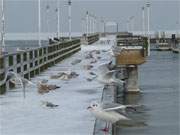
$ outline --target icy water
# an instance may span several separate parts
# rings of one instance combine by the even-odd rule
[[[139,83],[141,91],[142,91],[140,95],[130,95],[123,97],[118,101],[125,104],[141,104],[145,106],[138,111],[128,115],[132,118],[142,123],[140,125],[128,126],[118,126],[115,131],[116,135],[179,135],[179,113],[180,115],[179,108],[179,102],[180,104],[179,95],[179,55],[171,52],[159,52],[155,51],[151,52],[151,56],[147,60],[147,62],[139,67]]]

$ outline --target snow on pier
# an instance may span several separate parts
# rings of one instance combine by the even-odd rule
[[[61,87],[51,92],[42,95],[37,92],[37,88],[35,86],[31,86],[27,87],[26,92],[26,97],[24,100],[23,97],[21,88],[16,88],[12,90],[7,91],[5,95],[0,95],[0,119],[1,123],[0,126],[1,135],[61,135],[92,135],[94,127],[95,119],[86,108],[93,101],[100,101],[102,94],[104,85],[100,83],[95,79],[91,81],[86,80],[93,77],[88,73],[92,72],[97,73],[97,67],[103,63],[106,63],[110,61],[111,57],[108,52],[102,50],[109,50],[113,42],[111,44],[99,44],[98,42],[92,45],[82,45],[82,50],[71,57],[61,62],[50,68],[36,77],[32,79],[32,82],[37,83],[39,80],[46,79],[48,80],[48,84],[55,84]],[[79,76],[75,78],[69,80],[51,79],[50,76],[55,75],[62,71],[66,71],[68,70],[76,72]],[[99,54],[94,53],[93,56],[98,60],[97,63],[92,63],[93,69],[87,70],[84,65],[88,65],[92,59],[85,59],[85,57],[90,50],[101,50]],[[60,106],[54,108],[49,108],[42,105],[42,101],[47,101]],[[80,63],[72,64],[73,60],[74,61],[78,59],[82,60]]]

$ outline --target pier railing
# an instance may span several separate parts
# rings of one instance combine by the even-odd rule
[[[94,33],[96,34],[91,34],[87,36],[85,34],[82,39],[82,43],[85,44],[89,45],[94,43],[99,40],[99,36],[100,37],[99,33]]]
[[[23,52],[19,52],[11,54],[0,56],[0,94],[1,94],[5,93],[6,89],[7,89],[13,86],[12,85],[11,83],[6,81],[5,78],[6,72],[10,70],[16,72],[26,78],[29,79],[42,72],[49,67],[50,67],[73,54],[81,49],[80,47],[81,43],[80,44],[80,39],[74,39],[70,41],[68,41],[55,43],[48,46],[40,47],[41,48],[30,49]]]

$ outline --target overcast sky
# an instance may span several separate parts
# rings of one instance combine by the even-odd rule
[[[119,29],[122,31],[126,30],[126,22],[130,16],[135,16],[135,26],[134,30],[141,31],[142,27],[141,28],[142,20],[142,14],[141,7],[147,2],[144,0],[72,0],[72,32],[81,32],[81,18],[85,16],[85,12],[88,11],[95,14],[99,17],[103,17],[107,20],[111,21],[115,21],[120,24]],[[15,32],[21,33],[22,32],[37,32],[38,28],[37,29],[38,19],[38,0],[5,0],[5,5],[6,27],[6,32],[10,33]],[[163,30],[176,30],[178,27],[178,23],[180,19],[180,0],[150,0],[151,4],[150,28],[152,31]],[[42,27],[43,31],[47,31],[47,23],[46,19],[49,18],[49,22],[51,26],[51,32],[56,31],[56,16],[55,14],[56,0],[42,0],[41,10],[42,16]],[[63,32],[68,31],[68,20],[67,15],[68,11],[67,6],[67,1],[63,0],[64,1],[60,0],[61,16],[60,20],[61,22],[61,29]],[[50,13],[47,15],[45,10],[47,5],[51,6],[50,7]]]

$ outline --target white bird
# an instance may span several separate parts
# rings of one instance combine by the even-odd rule
[[[115,57],[115,56],[120,55],[120,53],[126,48],[124,47],[112,46],[112,48],[108,51],[110,54],[111,55]]]
[[[105,84],[110,84],[114,83],[120,85],[120,86],[124,84],[124,81],[116,77],[116,75],[118,71],[117,70],[113,70],[108,72],[107,72],[104,74],[100,74],[97,78],[98,81]]]
[[[105,103],[101,105],[106,111],[109,111],[118,109],[119,110],[124,114],[126,113],[126,109],[130,109],[134,111],[136,111],[136,108],[142,106],[140,105],[124,105],[116,103]]]
[[[63,72],[59,72],[58,74],[54,75],[51,76],[52,79],[58,79],[63,80],[67,80],[78,77],[80,75],[75,72],[71,71],[65,71]]]
[[[118,121],[126,121],[130,120],[130,119],[123,115],[115,111],[116,110],[124,108],[124,105],[120,105],[119,107],[109,108],[103,108],[100,104],[96,103],[93,103],[87,108],[95,117],[96,118],[106,122],[105,128],[102,129],[102,131],[107,132],[109,132],[109,124],[112,123],[112,124]]]
[[[12,71],[8,71],[6,74],[5,79],[5,81],[9,81],[8,80],[15,84],[16,85],[21,85],[21,86],[23,90],[23,95],[25,99],[25,88],[27,84],[34,85],[35,85],[35,84],[28,80],[22,77],[16,73]]]
[[[98,67],[98,74],[103,74],[107,72],[109,72],[108,64],[106,63],[101,65]]]
[[[103,64],[98,67],[98,72],[99,74],[103,74],[110,71],[111,69],[112,71],[115,67],[116,66],[112,64],[112,61],[111,61],[108,63]]]

